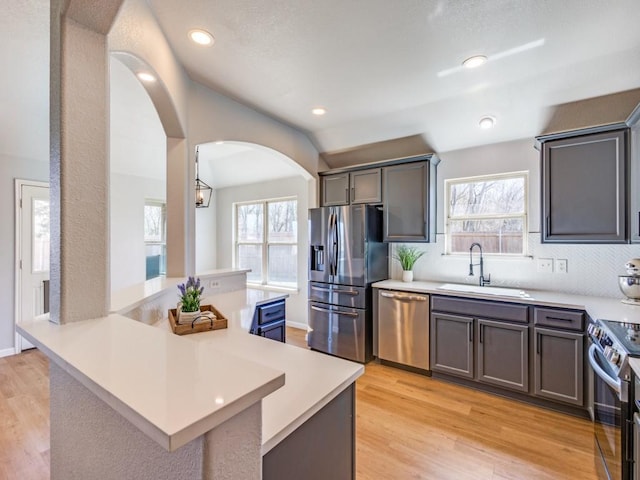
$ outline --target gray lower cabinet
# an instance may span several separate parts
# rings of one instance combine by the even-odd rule
[[[352,384],[262,457],[262,480],[298,480],[355,479],[355,385]]]
[[[534,341],[535,355],[534,367],[535,387],[534,394],[538,396],[580,406],[584,404],[583,394],[584,390],[583,380],[584,334],[535,327],[534,332],[535,337]]]
[[[539,138],[542,142],[542,210],[541,229],[543,242],[570,243],[624,243],[628,240],[627,229],[627,129],[580,135],[573,132],[562,138],[555,137],[551,139]]]
[[[473,344],[474,335],[473,326],[473,318],[437,313],[432,313],[430,326],[431,350],[431,367],[433,371],[445,373],[467,378],[474,378]]]
[[[528,377],[529,364],[528,333],[528,325],[522,325],[499,322],[482,319],[477,319],[477,361],[476,365],[478,381],[495,385],[522,392],[528,392],[529,386]]]

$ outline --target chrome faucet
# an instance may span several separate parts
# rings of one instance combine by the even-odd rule
[[[481,286],[490,285],[490,273],[485,279],[483,269],[483,259],[482,248],[480,244],[474,241],[469,249],[470,253],[469,276],[474,276],[474,272],[473,267],[479,264],[480,270],[479,285]],[[479,263],[475,264],[473,262],[473,249],[477,246],[480,252],[480,258]]]

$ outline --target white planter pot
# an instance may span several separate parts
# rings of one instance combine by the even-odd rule
[[[404,271],[403,269],[402,276],[402,281],[405,282],[412,282],[413,280],[413,272],[412,270]]]
[[[189,312],[184,312],[183,313],[180,302],[177,306],[177,324],[192,324],[193,320],[197,317],[201,315],[201,311]]]

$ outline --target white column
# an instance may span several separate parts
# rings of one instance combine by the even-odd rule
[[[167,277],[180,277],[195,274],[195,172],[189,161],[189,153],[187,149],[187,141],[182,138],[175,138],[167,137],[167,144]]]
[[[65,323],[103,316],[108,312],[110,300],[109,273],[109,159],[108,56],[106,36],[123,0],[102,0],[99,5],[81,0],[51,0],[50,126],[51,246],[51,321],[58,323]]]

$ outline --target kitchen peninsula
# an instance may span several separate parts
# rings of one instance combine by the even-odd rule
[[[141,298],[134,298],[133,289],[112,299],[113,313],[106,317],[58,326],[41,317],[20,326],[20,332],[51,359],[51,478],[190,478],[319,478],[336,469],[354,475],[354,381],[365,371],[361,365],[249,334],[248,328],[256,304],[282,297],[282,294],[244,288],[245,271],[215,271],[201,276],[205,285],[217,285],[215,295],[205,296],[205,303],[213,303],[230,321],[227,329],[178,337],[170,332],[165,318],[152,323],[149,319],[168,301],[175,303],[175,286],[184,279],[166,279],[151,288],[140,287]],[[145,315],[146,323],[123,316]]]

